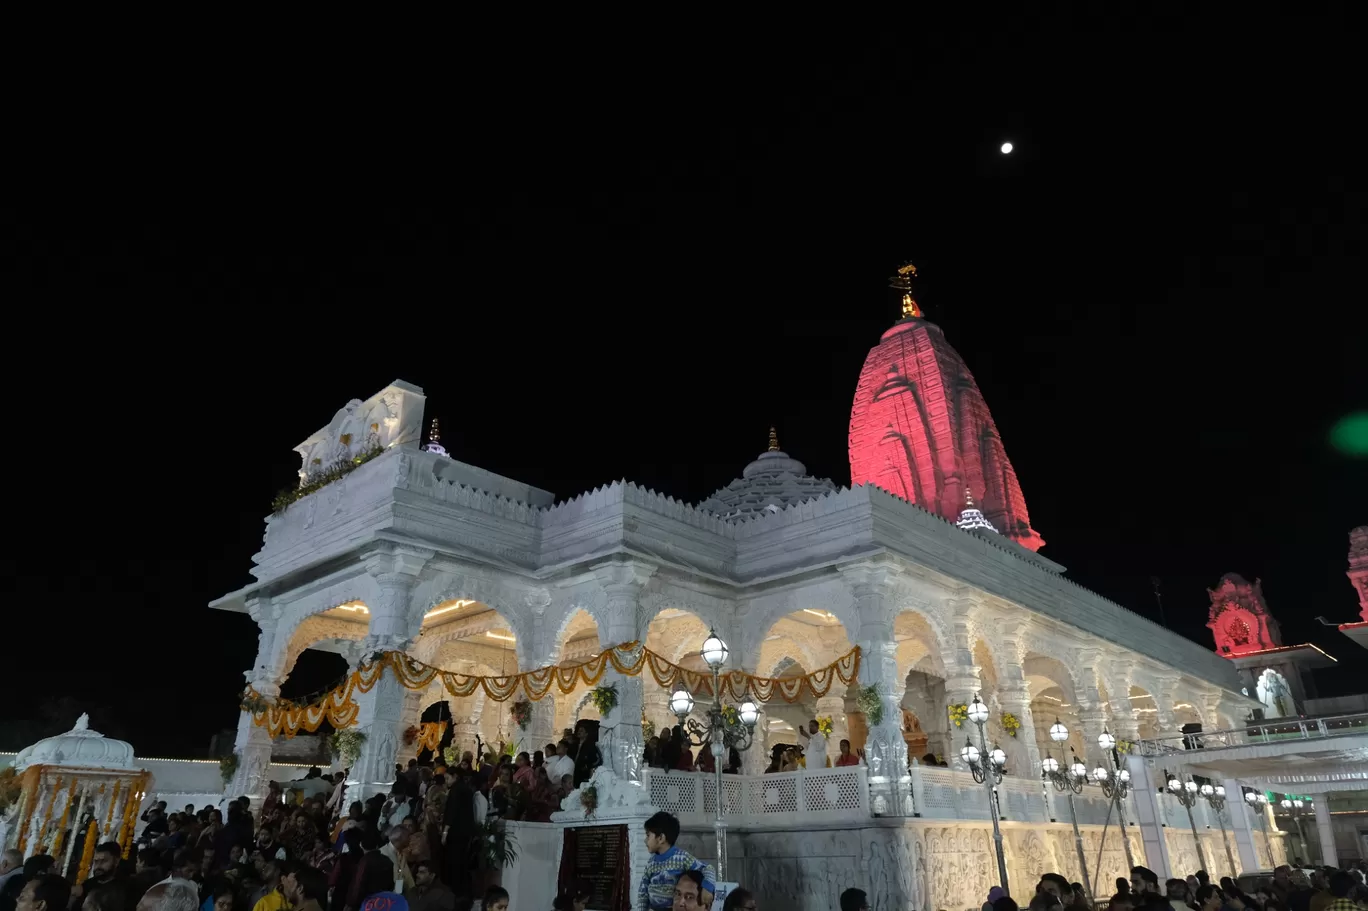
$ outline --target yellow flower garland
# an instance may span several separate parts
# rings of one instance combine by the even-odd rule
[[[83,851],[80,859],[76,879],[76,883],[84,882],[92,860],[99,833],[98,823],[92,818],[87,829]]]
[[[301,706],[283,700],[271,703],[250,687],[243,694],[244,709],[251,711],[255,725],[266,727],[271,736],[293,737],[301,731],[314,732],[326,721],[338,730],[354,725],[360,709],[353,696],[370,692],[388,669],[406,689],[419,691],[438,679],[451,696],[466,697],[481,689],[488,698],[501,702],[522,694],[531,701],[539,701],[555,688],[565,695],[582,686],[597,687],[609,667],[626,676],[638,676],[646,669],[663,689],[684,686],[696,695],[712,698],[712,675],[685,669],[635,642],[610,647],[583,664],[550,666],[523,673],[504,676],[478,676],[446,671],[415,659],[402,652],[385,651],[350,674],[344,682],[313,703]],[[837,681],[848,686],[858,678],[861,651],[856,647],[826,667],[803,676],[765,678],[734,670],[720,676],[720,690],[737,702],[750,698],[763,703],[777,697],[789,703],[825,696]]]
[[[65,805],[61,816],[57,824],[57,828],[50,853],[54,858],[60,855],[66,828],[67,821],[71,813],[77,784],[76,777],[72,776],[68,790]]]

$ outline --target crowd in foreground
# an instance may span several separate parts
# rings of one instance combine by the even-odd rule
[[[1344,870],[1329,867],[1305,868],[1298,859],[1294,866],[1278,866],[1271,877],[1256,878],[1249,892],[1228,876],[1213,885],[1204,869],[1184,878],[1169,878],[1161,889],[1157,873],[1143,866],[1132,867],[1129,879],[1117,878],[1116,891],[1105,904],[1107,911],[1363,911],[1368,908],[1368,864],[1360,860]],[[1042,875],[1028,904],[1029,911],[1092,911],[1093,907],[1082,885],[1054,872]],[[1019,911],[1019,903],[994,886],[981,911]],[[841,911],[860,911],[860,906],[848,907],[843,899]]]
[[[454,765],[410,763],[398,768],[389,793],[346,804],[346,769],[331,777],[314,768],[300,781],[273,783],[256,813],[245,795],[218,807],[168,812],[164,801],[146,810],[135,849],[127,856],[115,841],[94,846],[87,879],[79,883],[49,855],[0,854],[0,911],[470,911],[478,898],[482,911],[509,911],[509,894],[499,886],[498,819],[544,821],[570,791],[588,779],[602,760],[592,728],[580,727],[545,750],[513,756],[465,753]],[[1157,875],[1145,867],[1135,867],[1104,906],[1113,911],[1368,911],[1368,866],[1360,861],[1347,870],[1279,866],[1270,878],[1249,883],[1250,892],[1228,878],[1210,884],[1205,871],[1160,885]],[[757,911],[757,895],[744,888],[731,888],[717,904],[719,886],[711,866],[678,847],[680,821],[663,811],[644,823],[645,874],[628,900],[635,911]],[[1028,904],[1029,911],[1094,911],[1083,887],[1054,872],[1042,876]],[[698,768],[698,760],[683,757],[684,742],[674,733],[647,746],[647,764],[666,769]],[[561,885],[550,911],[585,911],[590,891],[582,884]],[[831,766],[816,721],[811,722],[806,757]],[[868,894],[853,888],[840,895],[840,911],[868,911]],[[981,911],[1020,911],[1017,901],[994,888]],[[834,765],[860,762],[843,740]],[[735,771],[730,756],[723,771]]]

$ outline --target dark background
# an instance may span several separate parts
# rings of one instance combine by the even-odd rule
[[[1334,420],[1368,406],[1364,358],[1365,180],[1357,23],[1341,19],[1251,20],[1241,36],[1212,21],[1035,20],[825,44],[709,42],[682,48],[525,53],[482,68],[463,59],[424,81],[396,71],[359,92],[350,74],[264,84],[210,80],[183,99],[111,106],[113,87],[85,85],[83,141],[33,140],[30,168],[4,223],[11,253],[9,546],[4,554],[7,690],[0,729],[10,749],[66,727],[85,709],[97,730],[131,739],[141,755],[193,755],[236,719],[235,695],[256,650],[255,624],[205,604],[245,584],[273,493],[293,483],[296,445],[343,405],[399,377],[423,386],[452,456],[568,496],[622,477],[694,503],[738,475],[776,424],[783,447],[816,474],[848,484],[847,418],[861,362],[898,311],[886,278],[908,258],[921,269],[918,299],[967,361],[990,405],[1046,549],[1080,584],[1157,619],[1151,576],[1161,578],[1167,625],[1208,646],[1206,591],[1227,571],[1259,579],[1288,642],[1313,641],[1350,664],[1358,647],[1314,619],[1356,620],[1357,602],[1345,576],[1348,529],[1368,521],[1368,464],[1333,451],[1326,438]],[[338,658],[305,655],[286,694],[315,691],[341,672]],[[1362,690],[1351,668],[1321,674],[1322,694]]]

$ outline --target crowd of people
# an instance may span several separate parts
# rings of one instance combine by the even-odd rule
[[[273,782],[256,812],[245,795],[227,803],[225,811],[212,806],[169,813],[163,800],[150,805],[130,856],[114,841],[95,845],[85,881],[70,883],[50,855],[0,854],[0,911],[469,911],[478,896],[485,911],[508,911],[508,893],[495,884],[501,864],[493,845],[500,837],[497,819],[547,821],[569,792],[585,782],[602,761],[592,721],[532,754],[485,750],[481,743],[453,764],[412,761],[396,770],[390,791],[344,805],[346,770],[329,777],[316,768],[296,782]],[[1160,885],[1154,871],[1136,866],[1105,905],[1115,911],[1368,911],[1368,865],[1361,861],[1344,870],[1281,865],[1270,878],[1240,884],[1226,877],[1212,884],[1204,871]],[[661,811],[645,822],[644,844],[648,857],[633,907],[642,911],[757,911],[756,895],[743,888],[731,889],[716,909],[717,882],[711,866],[678,847],[680,821]],[[715,771],[710,749],[694,758],[679,727],[647,742],[644,759],[649,766],[669,770]],[[1028,911],[1094,911],[1084,886],[1048,872],[1037,883]],[[789,771],[802,757],[831,764],[815,720],[809,724],[807,751],[789,745],[773,755],[770,771]],[[572,885],[555,898],[552,911],[585,911],[586,889]],[[994,887],[981,911],[1019,911],[1018,902]],[[869,911],[866,892],[850,888],[840,898],[841,911]],[[834,766],[853,765],[862,761],[842,739]],[[739,772],[740,760],[732,750],[723,772]]]
[[[1254,878],[1249,892],[1229,876],[1212,883],[1204,869],[1183,878],[1169,878],[1161,888],[1158,874],[1144,866],[1133,867],[1128,878],[1117,878],[1115,893],[1105,903],[1107,911],[1365,911],[1368,907],[1368,864],[1360,860],[1345,870],[1328,867],[1306,868],[1298,858],[1293,865],[1278,866],[1270,877]],[[1093,911],[1094,905],[1081,883],[1071,881],[1056,872],[1042,875],[1030,900],[1028,911]],[[995,886],[989,893],[981,911],[1019,911],[1019,903]],[[861,911],[861,905],[848,906],[843,898],[841,911]]]

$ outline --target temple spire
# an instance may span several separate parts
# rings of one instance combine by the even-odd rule
[[[776,428],[772,425],[769,430],[768,449],[767,451],[774,452],[780,451],[780,447],[778,442]]]
[[[912,280],[918,274],[915,265],[908,263],[897,269],[897,274],[890,279],[890,287],[902,292],[901,303],[901,319],[923,318],[923,313],[912,293]]]

